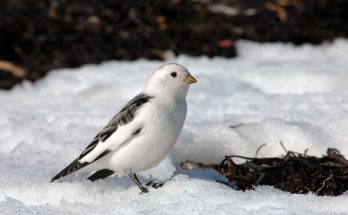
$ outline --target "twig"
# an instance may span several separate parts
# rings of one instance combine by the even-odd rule
[[[23,68],[16,65],[10,62],[2,60],[0,60],[0,69],[4,71],[12,74],[17,77],[22,78],[26,76],[26,72],[25,71]]]
[[[224,159],[228,158],[226,159],[235,158],[239,158],[247,160],[259,160],[263,158],[256,158],[243,156],[235,155],[231,155],[229,156],[225,156],[226,158]]]
[[[257,157],[260,150],[261,149],[268,144],[265,143],[261,145],[257,148],[255,155],[255,159]]]
[[[327,153],[329,157],[334,159],[339,163],[345,166],[346,167],[348,167],[348,161],[343,157],[345,156],[341,155],[337,149],[329,148],[327,151]]]
[[[256,181],[255,184],[255,186],[258,186],[262,180],[266,175],[266,173],[260,173],[260,175]]]
[[[316,195],[319,195],[319,192],[324,188],[326,184],[333,176],[332,173],[330,176],[325,179],[322,183],[322,186],[316,191]]]
[[[280,143],[280,144],[283,149],[287,154],[288,152],[288,151],[285,147],[282,141],[280,140],[279,139]]]
[[[287,22],[288,18],[286,11],[286,9],[285,8],[281,6],[270,2],[266,2],[265,4],[264,2],[264,7],[270,10],[275,11],[278,15],[279,18],[282,23]]]
[[[243,126],[243,123],[239,123],[237,124],[228,126],[233,129],[236,128]]]

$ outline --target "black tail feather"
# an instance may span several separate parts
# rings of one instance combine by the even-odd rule
[[[81,163],[77,160],[79,159],[75,159],[75,160],[55,176],[51,179],[51,182],[53,182],[58,179],[65,176],[75,172],[88,165],[89,163],[87,162]]]
[[[88,180],[92,181],[93,182],[100,179],[104,179],[114,174],[115,172],[111,170],[107,169],[102,169],[100,170],[99,170],[90,176],[89,175]]]

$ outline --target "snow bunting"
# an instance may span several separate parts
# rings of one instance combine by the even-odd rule
[[[109,122],[95,137],[82,153],[69,165],[58,174],[52,178],[51,182],[78,171],[95,171],[88,179],[92,181],[108,177],[115,173],[125,174],[129,176],[143,192],[148,192],[147,188],[143,186],[136,175],[137,172],[151,168],[157,165],[169,152],[175,143],[182,129],[186,116],[187,108],[186,97],[190,84],[195,83],[196,79],[192,76],[186,68],[177,64],[172,63],[163,65],[154,71],[147,81],[144,90],[127,103]]]

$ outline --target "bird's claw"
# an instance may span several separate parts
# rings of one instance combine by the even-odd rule
[[[157,189],[163,186],[165,184],[163,183],[158,183],[151,181],[146,184],[147,187],[151,187]]]
[[[165,184],[163,183],[153,183],[152,186],[153,188],[157,189],[163,186]]]

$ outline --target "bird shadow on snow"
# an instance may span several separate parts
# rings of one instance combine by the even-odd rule
[[[234,188],[234,183],[229,182],[227,178],[215,170],[211,169],[196,169],[186,170],[178,169],[180,170],[176,170],[170,178],[166,180],[156,180],[156,178],[151,178],[149,179],[141,177],[141,181],[145,184],[151,181],[155,183],[163,183],[163,186],[166,186],[166,183],[172,182],[181,183],[184,181],[200,180],[204,181],[208,181],[216,183],[221,183],[227,186]]]
[[[199,180],[208,181],[212,182],[225,184],[227,186],[234,188],[234,184],[229,182],[228,179],[215,170],[209,169],[193,169],[191,170],[176,170],[170,178],[166,180],[156,180],[156,178],[146,178],[139,175],[139,179],[144,185],[151,181],[155,183],[164,183],[163,187],[167,185],[165,184],[172,181],[180,182],[184,175],[185,180]],[[132,187],[137,188],[137,187],[129,177],[122,175],[118,175],[116,174],[110,177],[103,180],[100,180],[93,182],[86,180],[87,174],[80,174],[74,177],[67,177],[64,181],[70,183],[82,183],[83,186],[90,186],[92,185],[99,188],[103,190],[127,190]],[[178,177],[181,180],[177,180]]]
[[[227,178],[225,177],[215,170],[211,169],[194,169],[190,170],[177,170],[172,177],[173,178],[174,178],[179,175],[184,175],[188,177],[190,179],[195,179],[208,181],[212,181],[226,183],[228,182]]]
[[[129,177],[115,174],[105,179],[92,182],[87,179],[90,174],[86,173],[81,173],[79,174],[74,174],[64,177],[64,179],[59,179],[55,182],[53,183],[62,183],[79,184],[83,187],[94,187],[103,190],[120,190],[118,191],[126,190],[132,186],[135,185],[131,180]]]

